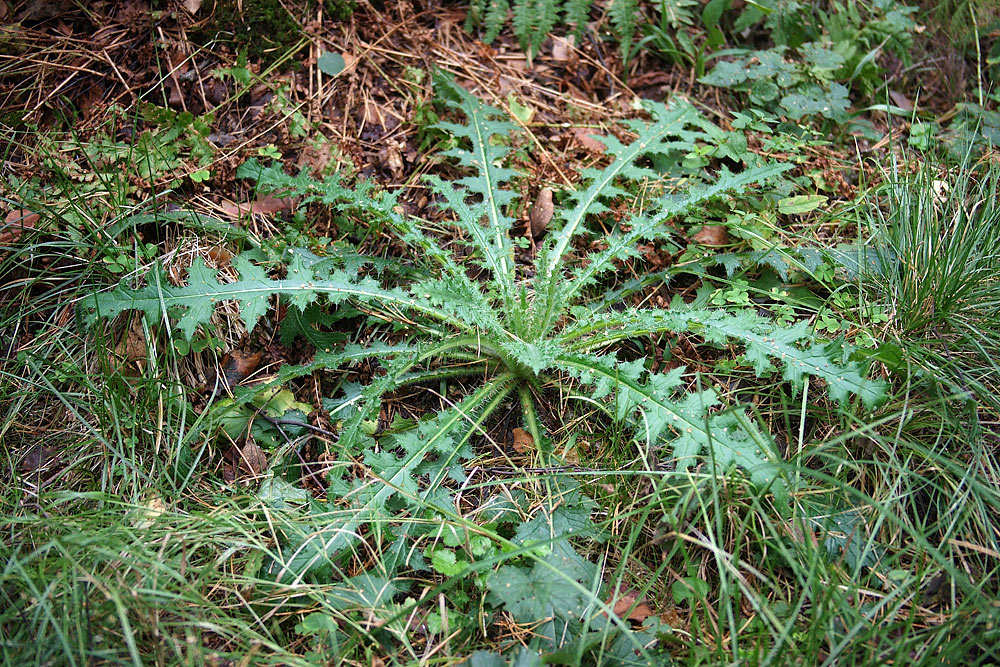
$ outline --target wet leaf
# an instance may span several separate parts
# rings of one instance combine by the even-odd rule
[[[260,475],[263,471],[267,470],[268,464],[266,455],[261,447],[254,440],[248,440],[240,450],[240,470],[254,476]]]
[[[231,387],[237,385],[253,373],[258,367],[263,356],[263,352],[252,353],[239,350],[233,350],[223,357],[221,364],[221,371],[227,385]]]
[[[692,239],[696,242],[706,246],[720,246],[725,245],[728,241],[728,237],[726,227],[721,225],[705,225],[699,231],[693,235]]]
[[[513,447],[516,452],[520,454],[524,454],[534,447],[534,443],[533,438],[529,432],[521,428],[515,428],[513,431]]]
[[[551,189],[547,188],[543,188],[539,194],[529,213],[529,233],[533,239],[538,239],[544,232],[552,218],[554,213],[553,193]]]
[[[640,623],[644,621],[648,618],[656,615],[644,597],[640,599],[638,592],[632,589],[625,589],[619,588],[616,596],[606,602],[613,610],[616,616]]]
[[[346,62],[344,57],[340,53],[325,52],[317,59],[317,67],[325,74],[329,76],[336,76],[343,72],[346,67]]]

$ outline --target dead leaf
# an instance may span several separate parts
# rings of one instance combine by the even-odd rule
[[[356,65],[358,58],[352,54],[344,52],[340,54],[344,60],[344,69],[342,72],[342,74],[351,70]]]
[[[183,5],[186,10],[192,14],[196,14],[200,8],[203,0],[183,0]]]
[[[183,270],[175,264],[172,264],[169,268],[167,274],[168,281],[173,285],[178,287],[184,284]]]
[[[517,453],[522,454],[533,448],[534,443],[533,438],[529,432],[521,428],[513,428],[513,448]]]
[[[575,38],[572,34],[565,37],[553,36],[552,57],[556,61],[564,62],[569,60],[574,51],[574,44]]]
[[[721,225],[706,225],[701,228],[701,230],[693,235],[692,239],[696,242],[706,246],[721,246],[727,244],[728,238],[726,227]]]
[[[170,80],[164,82],[164,86],[168,93],[168,105],[173,108],[181,108],[183,105],[183,99],[182,92],[179,85]]]
[[[629,83],[631,87],[636,90],[651,87],[657,85],[662,85],[672,83],[671,74],[661,70],[657,70],[643,73],[635,77],[630,77]]]
[[[580,461],[579,450],[579,446],[571,446],[573,447],[568,446],[562,451],[561,457],[566,465],[579,465]]]
[[[26,229],[33,228],[40,217],[38,213],[31,212],[21,208],[16,208],[7,214],[3,226],[0,226],[0,243],[11,243],[17,241]]]
[[[539,193],[537,198],[530,211],[529,216],[529,226],[528,230],[532,239],[538,239],[544,232],[554,213],[553,193],[551,189],[547,188],[543,188]]]
[[[320,174],[324,172],[330,162],[332,156],[329,142],[321,142],[314,145],[307,145],[301,152],[297,163],[301,167],[308,167],[315,174]]]
[[[932,188],[935,198],[938,203],[943,203],[947,201],[949,194],[949,184],[947,181],[939,180],[934,180],[932,183]]]
[[[18,469],[20,473],[24,475],[38,472],[49,464],[51,460],[56,459],[55,450],[44,446],[40,444],[36,444],[31,447],[18,464]]]
[[[217,246],[209,249],[206,254],[209,259],[211,259],[217,268],[222,268],[228,265],[233,258],[233,254],[229,251],[221,246]]]
[[[229,92],[226,83],[218,79],[213,79],[206,87],[206,97],[209,102],[215,105],[220,105],[228,98]]]
[[[267,470],[268,464],[266,455],[259,445],[252,440],[248,440],[241,449],[240,454],[240,467],[241,471],[246,472],[253,476],[257,476]]]
[[[639,593],[631,589],[623,590],[619,587],[617,591],[618,595],[614,597],[613,606],[612,600],[608,600],[607,604],[612,607],[615,614],[621,618],[627,612],[627,619],[639,623],[656,614],[644,599],[646,598],[639,599]]]
[[[404,169],[404,165],[402,156],[400,152],[395,146],[390,145],[381,149],[378,154],[379,160],[383,168],[390,172],[393,178],[398,180],[402,177]]]
[[[579,145],[590,153],[601,154],[605,152],[606,146],[595,137],[593,130],[588,128],[574,128],[573,132],[573,136],[575,140]]]
[[[683,620],[674,608],[672,608],[659,615],[660,622],[671,628],[684,628],[685,625]]]
[[[894,104],[906,111],[913,111],[913,103],[903,94],[893,90],[890,90],[888,94]]]
[[[165,513],[166,509],[166,505],[163,499],[159,496],[154,494],[143,501],[137,513],[138,515],[135,525],[140,530],[147,529],[155,523],[156,519]]]
[[[132,322],[126,335],[119,343],[115,349],[117,355],[129,363],[133,363],[147,358],[147,349],[145,333],[143,329],[141,317],[135,317]]]
[[[251,375],[258,367],[263,357],[263,352],[250,353],[239,350],[232,350],[223,357],[220,366],[221,373],[228,387],[234,387]]]
[[[219,206],[223,213],[229,216],[237,219],[248,213],[269,215],[286,210],[294,210],[297,204],[297,198],[277,198],[269,197],[263,197],[249,204],[238,204],[227,202],[222,202]]]

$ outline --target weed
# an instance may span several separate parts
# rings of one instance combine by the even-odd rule
[[[599,610],[595,566],[576,553],[568,538],[600,538],[590,519],[590,502],[569,479],[551,483],[555,501],[507,538],[493,529],[483,533],[496,547],[458,553],[444,546],[413,550],[430,538],[436,515],[457,525],[464,533],[473,526],[452,511],[458,498],[448,482],[469,483],[463,462],[474,454],[469,445],[511,396],[519,402],[526,434],[544,462],[553,460],[549,438],[540,415],[552,387],[606,411],[618,423],[629,425],[650,457],[670,445],[678,473],[689,469],[702,453],[722,472],[738,465],[762,490],[771,489],[782,504],[787,497],[786,482],[779,477],[774,444],[738,407],[714,410],[721,403],[713,390],[685,378],[683,367],[664,373],[649,369],[642,359],[623,361],[614,350],[630,339],[674,331],[697,335],[717,345],[733,341],[746,346],[746,361],[762,376],[781,369],[785,379],[801,389],[806,374],[825,380],[834,399],[845,401],[852,392],[874,407],[883,392],[882,384],[865,379],[858,368],[811,339],[805,322],[787,329],[746,310],[736,314],[682,307],[619,311],[593,292],[640,240],[655,241],[669,233],[662,222],[695,206],[781,174],[787,166],[756,164],[735,175],[726,170],[683,193],[662,194],[605,240],[607,248],[590,254],[584,262],[571,261],[571,243],[588,233],[588,222],[626,192],[623,185],[659,175],[643,164],[646,157],[680,155],[713,136],[691,106],[647,105],[653,123],[628,122],[637,139],[625,145],[612,137],[602,139],[615,159],[606,168],[586,170],[580,189],[568,196],[558,229],[544,239],[530,268],[515,263],[509,211],[517,195],[503,188],[517,173],[504,165],[514,128],[500,112],[444,80],[438,83],[451,108],[464,114],[467,124],[443,121],[439,126],[460,141],[447,155],[472,174],[453,182],[426,177],[485,279],[474,281],[462,263],[400,213],[393,195],[382,193],[376,198],[340,186],[335,179],[319,183],[268,172],[282,190],[311,191],[329,204],[380,216],[405,244],[428,258],[433,275],[403,287],[387,287],[345,269],[345,259],[294,252],[281,279],[270,278],[251,252],[232,259],[239,278],[223,284],[201,262],[191,265],[186,286],[173,287],[158,267],[137,290],[124,282],[113,291],[95,295],[82,305],[91,321],[130,309],[144,312],[152,326],[171,318],[187,340],[209,320],[218,302],[237,299],[248,331],[267,310],[269,296],[278,293],[303,310],[323,295],[330,305],[355,303],[408,332],[401,344],[345,347],[318,353],[309,365],[284,369],[272,387],[315,370],[345,368],[362,359],[378,358],[386,371],[369,385],[326,400],[325,407],[341,419],[337,445],[342,456],[361,461],[372,478],[358,478],[346,467],[331,472],[330,496],[350,502],[351,509],[334,524],[318,520],[306,533],[290,533],[265,568],[276,581],[325,580],[357,552],[360,531],[404,511],[414,519],[368,540],[382,543],[379,569],[351,579],[359,589],[392,585],[391,575],[429,560],[440,573],[481,571],[507,552],[508,562],[486,578],[487,602],[521,622],[551,617],[537,633],[547,651],[560,650],[559,635],[597,627],[608,642],[626,628],[597,622],[591,614]],[[376,439],[374,424],[385,394],[412,383],[447,382],[478,378],[477,386],[434,417],[414,425],[396,425]],[[222,419],[260,394],[242,391],[234,404],[217,406],[215,419]],[[266,171],[255,163],[245,171],[260,178]],[[626,631],[622,647],[642,643]]]

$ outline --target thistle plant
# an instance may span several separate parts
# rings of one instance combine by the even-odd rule
[[[474,455],[472,444],[500,406],[517,397],[524,427],[538,446],[548,439],[537,405],[557,391],[604,407],[610,418],[628,426],[638,446],[659,452],[679,472],[705,457],[720,471],[742,470],[759,489],[781,499],[787,493],[773,441],[740,406],[726,405],[708,381],[687,375],[683,367],[660,373],[650,369],[648,359],[624,360],[617,355],[624,341],[682,331],[714,344],[739,346],[759,376],[780,371],[785,381],[800,389],[808,375],[824,381],[833,400],[844,402],[854,394],[868,407],[878,402],[884,388],[847,359],[850,350],[815,340],[806,322],[785,328],[752,311],[728,312],[679,306],[658,309],[616,308],[601,292],[622,263],[636,256],[639,242],[662,240],[671,233],[667,221],[694,208],[766,182],[789,167],[760,161],[735,174],[726,169],[684,191],[661,194],[603,239],[603,249],[581,254],[574,242],[592,233],[592,221],[638,184],[663,178],[650,165],[655,159],[683,154],[712,136],[712,128],[689,103],[644,104],[651,120],[625,122],[634,138],[626,144],[609,135],[600,139],[613,159],[607,167],[583,170],[577,189],[564,198],[530,265],[516,262],[512,235],[519,194],[510,188],[518,173],[508,165],[517,129],[504,114],[450,82],[440,82],[446,102],[465,122],[442,122],[439,127],[456,137],[457,146],[445,153],[465,175],[452,181],[428,175],[427,184],[451,217],[455,246],[480,269],[478,279],[470,278],[469,265],[402,211],[394,194],[357,193],[333,178],[321,183],[277,177],[273,190],[323,198],[330,205],[379,217],[416,256],[426,258],[426,277],[395,285],[358,274],[357,267],[302,251],[292,253],[282,278],[273,278],[250,252],[233,259],[239,278],[225,284],[201,262],[191,266],[186,285],[173,286],[158,267],[138,289],[124,283],[83,303],[88,318],[110,317],[130,308],[142,311],[153,323],[169,319],[187,338],[208,321],[217,303],[236,299],[249,331],[267,311],[275,293],[300,310],[351,302],[402,330],[401,342],[343,346],[319,351],[309,365],[283,368],[274,384],[323,369],[345,369],[364,359],[377,359],[385,371],[350,397],[329,397],[326,407],[340,420],[338,447],[344,461],[362,462],[369,475],[355,476],[357,466],[340,468],[330,479],[330,495],[347,501],[351,509],[336,526],[291,538],[270,566],[273,577],[293,581],[325,572],[358,542],[360,529],[405,508],[454,508],[451,485],[466,480],[463,462]],[[371,426],[385,396],[403,386],[462,378],[475,387],[461,400],[411,429],[375,440]],[[408,562],[408,527],[386,538],[381,568],[390,575]],[[618,302],[629,298],[639,285],[616,292]],[[236,397],[248,401],[250,389]]]

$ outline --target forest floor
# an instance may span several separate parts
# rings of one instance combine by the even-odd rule
[[[908,7],[900,2],[551,2],[590,7],[579,26],[559,20],[526,49],[516,20],[504,22],[487,45],[489,3],[358,0],[93,2],[0,0],[0,475],[0,648],[10,664],[668,664],[991,664],[1000,660],[1000,478],[996,462],[1000,408],[1000,238],[997,64],[1000,9],[984,0]],[[544,287],[573,290],[547,326],[535,325]]]

